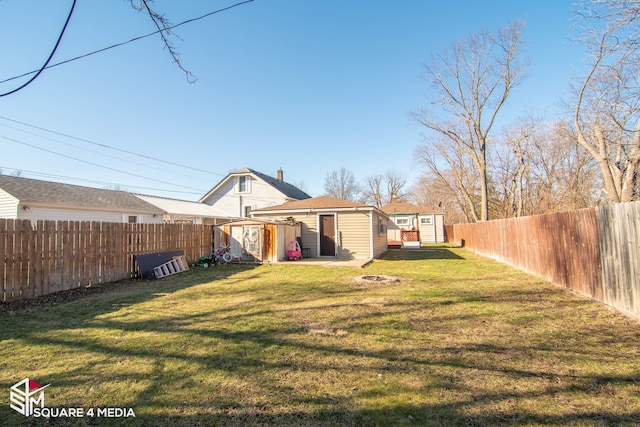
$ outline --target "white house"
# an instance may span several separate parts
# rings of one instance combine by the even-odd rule
[[[228,216],[237,218],[250,217],[250,212],[257,209],[281,204],[292,201],[308,199],[309,195],[295,186],[284,181],[282,168],[278,170],[276,178],[248,168],[243,168],[230,173],[198,201],[211,206],[213,206]]]
[[[162,223],[165,211],[129,193],[122,191],[101,189],[4,175],[0,175],[0,218],[13,219],[24,219],[33,221],[45,220],[82,221],[145,223]]]
[[[379,208],[390,217],[387,227],[389,246],[398,246],[396,245],[409,246],[414,242],[418,245],[425,243],[441,243],[445,241],[444,226],[444,214],[439,212],[405,202],[400,202],[395,199],[390,203]]]

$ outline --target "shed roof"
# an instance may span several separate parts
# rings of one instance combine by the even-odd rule
[[[137,197],[163,210],[168,214],[177,215],[186,215],[213,218],[227,218],[228,214],[215,207],[201,203],[176,199],[138,194],[133,194]]]
[[[128,192],[117,190],[109,190],[41,180],[19,177],[0,175],[0,188],[17,199],[21,204],[28,203],[39,203],[55,205],[78,206],[114,209],[150,213],[164,213],[161,209],[152,205]]]
[[[261,213],[294,211],[309,210],[329,210],[333,209],[354,210],[360,209],[367,210],[378,210],[374,207],[363,203],[339,199],[329,196],[320,196],[301,200],[293,201],[278,205],[257,209],[251,212],[254,213]]]

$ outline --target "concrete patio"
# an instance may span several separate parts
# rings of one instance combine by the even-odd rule
[[[313,266],[336,267],[347,267],[362,268],[373,260],[371,259],[344,259],[328,257],[323,258],[305,258],[295,261],[281,261],[269,263],[273,265],[304,265]]]

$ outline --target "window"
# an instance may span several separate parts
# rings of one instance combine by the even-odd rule
[[[380,218],[377,220],[379,221],[378,228],[378,234],[381,235],[386,233],[386,224],[384,220]]]
[[[245,176],[240,176],[238,179],[238,192],[241,193],[247,192],[247,177]]]
[[[137,216],[133,215],[129,215],[131,216],[128,216],[128,223],[137,223]]]
[[[244,217],[249,217],[251,216],[250,213],[252,209],[251,206],[245,206],[244,209]]]
[[[399,217],[395,219],[396,224],[402,226],[408,226],[410,223],[410,219],[405,217]]]
[[[433,218],[431,217],[421,217],[420,220],[420,224],[423,225],[429,225],[433,224]]]

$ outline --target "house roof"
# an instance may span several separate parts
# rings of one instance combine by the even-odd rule
[[[271,206],[254,210],[252,213],[267,213],[280,212],[299,211],[310,210],[314,211],[319,210],[356,210],[360,209],[365,210],[378,210],[375,207],[362,203],[339,199],[329,196],[321,196],[317,197],[288,202],[280,205]]]
[[[285,181],[281,181],[276,178],[246,167],[237,170],[230,173],[217,184],[199,200],[201,202],[208,198],[213,193],[224,183],[232,177],[237,176],[250,174],[270,185],[277,190],[282,193],[285,197],[297,200],[307,199],[312,197],[297,187]]]
[[[166,214],[204,217],[213,218],[227,218],[228,216],[225,212],[215,207],[201,203],[190,201],[139,194],[134,194],[135,196],[163,210]]]
[[[114,209],[150,213],[163,213],[161,209],[146,202],[125,191],[100,189],[75,185],[4,175],[0,175],[0,188],[18,200],[20,204],[31,203],[38,203],[56,205],[94,207],[92,208]]]
[[[436,211],[427,209],[427,208],[405,202],[394,201],[394,202],[381,206],[380,209],[388,215],[392,216],[397,215],[403,215],[430,214],[437,213]]]
[[[266,220],[262,219],[244,219],[225,223],[224,226],[250,226],[270,224],[277,225],[296,225],[285,221]]]

